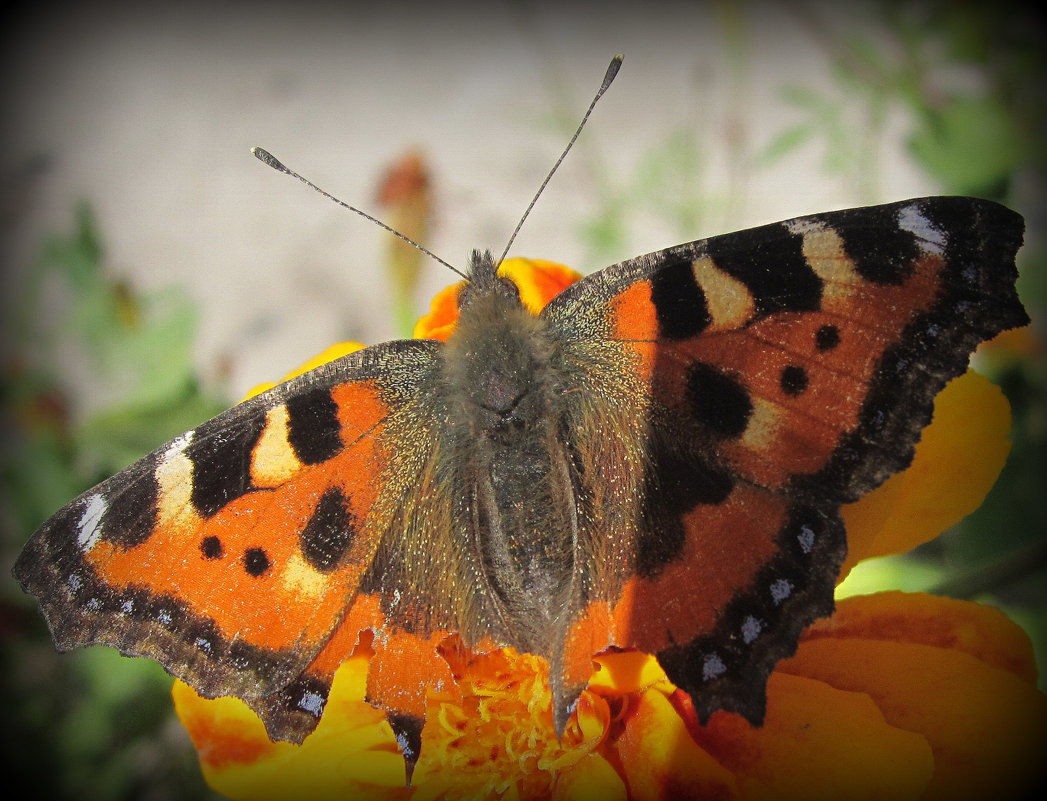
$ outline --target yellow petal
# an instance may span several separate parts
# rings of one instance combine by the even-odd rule
[[[695,744],[678,713],[663,693],[652,689],[642,695],[625,721],[625,729],[615,744],[633,801],[675,801],[679,799],[730,799],[738,796],[734,776],[707,752]]]
[[[717,712],[706,726],[695,731],[699,743],[736,775],[742,796],[753,801],[822,801],[873,799],[920,799],[934,771],[931,750],[924,737],[891,725],[865,693],[841,691],[816,680],[776,673],[769,678],[767,715],[762,727],[753,727],[738,715]]]
[[[203,699],[184,683],[176,681],[173,691],[176,711],[194,742],[207,783],[225,796],[238,801],[295,801],[305,798],[315,801],[343,799],[404,799],[404,763],[383,713],[363,702],[363,689],[368,660],[355,656],[346,661],[336,674],[327,707],[318,727],[301,745],[270,741],[260,720],[245,703],[235,698]]]
[[[932,539],[978,507],[996,480],[1009,452],[1010,410],[1006,399],[998,388],[981,375],[971,371],[948,384],[935,400],[933,421],[923,432],[912,465],[857,502],[842,508],[848,534],[849,553],[840,578],[860,559],[904,552]]]
[[[552,801],[626,801],[628,797],[627,789],[622,779],[607,760],[598,753],[589,753],[581,760],[558,775],[553,790]]]
[[[817,678],[836,688],[868,693],[890,724],[925,736],[934,754],[934,774],[925,798],[932,801],[1026,798],[1030,790],[1047,782],[1042,748],[1047,739],[1047,698],[1026,680],[957,649],[918,644],[868,640],[823,638],[803,642],[797,653],[781,669]]]
[[[883,592],[838,601],[835,613],[831,617],[818,620],[804,633],[803,640],[810,640],[828,637],[843,639],[855,638],[914,643],[960,650],[994,667],[1009,671],[1033,686],[1037,681],[1037,669],[1032,644],[1024,630],[999,610],[991,606],[921,593]],[[790,664],[787,660],[779,669],[788,670]]]
[[[351,341],[333,344],[284,376],[280,382],[265,382],[257,385],[247,392],[244,399],[250,398],[270,389],[280,383],[288,380],[348,354],[364,348],[363,344]]]
[[[642,652],[627,651],[602,654],[594,658],[599,668],[593,675],[588,686],[592,691],[607,695],[634,693],[645,690],[660,682],[667,682],[665,673],[654,656]]]

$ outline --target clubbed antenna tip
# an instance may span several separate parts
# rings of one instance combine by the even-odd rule
[[[264,163],[276,170],[287,174],[292,173],[286,166],[265,149],[258,147],[252,147],[251,152],[254,156]]]

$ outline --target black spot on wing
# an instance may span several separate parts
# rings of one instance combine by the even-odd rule
[[[318,388],[286,400],[286,406],[288,413],[288,440],[298,459],[304,464],[310,465],[322,463],[337,454],[342,449],[341,428],[337,414],[338,408],[328,389]]]
[[[782,224],[774,224],[739,233],[716,237],[707,241],[708,253],[718,268],[742,282],[752,294],[757,315],[762,316],[785,311],[814,311],[820,307],[823,283],[807,262],[802,250],[803,236],[791,233]]]
[[[687,369],[685,394],[687,407],[694,419],[712,434],[719,437],[732,438],[740,436],[745,430],[753,410],[752,402],[747,391],[737,379],[711,365],[701,362],[696,362]]]
[[[671,264],[659,270],[652,278],[652,299],[655,309],[661,337],[672,340],[679,340],[694,337],[703,331],[711,322],[704,293],[694,278],[692,262],[689,258]]]
[[[138,476],[121,484],[108,495],[107,506],[100,529],[102,539],[124,548],[130,548],[140,545],[149,539],[155,529],[158,511],[159,489],[154,470],[156,458],[149,456],[131,470],[141,469]]]
[[[350,509],[348,500],[338,488],[332,487],[325,491],[313,512],[311,517],[299,536],[302,553],[306,561],[315,569],[321,572],[329,572],[337,567],[346,553],[352,545],[357,533],[357,522]]]
[[[789,365],[782,369],[780,376],[780,386],[782,390],[786,395],[795,396],[802,394],[807,388],[809,379],[806,369],[801,366],[793,365]]]
[[[854,263],[856,272],[866,280],[879,284],[897,285],[903,283],[911,274],[920,250],[915,234],[899,227],[898,217],[899,207],[894,205],[864,208],[832,216],[831,227],[840,236],[846,253]]]
[[[652,460],[645,476],[644,525],[637,543],[637,572],[643,577],[653,576],[663,567],[677,559],[685,544],[686,532],[682,518],[700,505],[714,505],[722,503],[730,494],[734,484],[729,474],[713,464],[695,448],[683,448],[671,443],[655,444]]]
[[[838,327],[834,325],[828,324],[820,327],[816,333],[815,338],[815,343],[818,350],[823,352],[835,349],[840,343],[840,333]]]
[[[250,467],[252,452],[263,431],[265,420],[263,415],[245,415],[234,421],[218,426],[212,421],[196,429],[184,452],[193,464],[191,502],[201,515],[211,518],[228,503],[252,490]]]
[[[205,559],[212,560],[221,558],[224,553],[224,548],[220,539],[216,536],[212,535],[204,538],[200,544],[200,550]]]
[[[244,568],[248,574],[254,577],[259,577],[268,571],[271,566],[271,562],[264,549],[258,547],[247,549],[244,555]]]

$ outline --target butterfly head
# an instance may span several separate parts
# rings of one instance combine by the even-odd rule
[[[519,288],[512,280],[498,275],[496,265],[490,252],[474,250],[471,255],[468,273],[468,281],[463,287],[458,296],[459,311],[464,312],[479,300],[496,298],[509,306],[520,306]]]
[[[455,333],[446,341],[441,360],[445,385],[461,413],[457,419],[470,438],[478,437],[500,446],[527,438],[542,418],[546,395],[537,389],[546,387],[551,383],[544,366],[549,360],[550,339],[547,321],[529,311],[521,301],[519,287],[510,279],[498,274],[498,268],[490,252],[474,251],[471,256],[468,282],[461,285],[457,300],[459,312]]]

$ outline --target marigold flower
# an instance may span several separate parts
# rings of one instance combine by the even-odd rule
[[[1044,779],[1042,745],[1047,739],[1047,698],[1036,689],[1036,669],[1029,640],[1017,625],[991,607],[917,593],[885,592],[840,600],[834,615],[816,622],[804,633],[796,655],[779,663],[768,681],[767,717],[761,728],[722,710],[701,726],[688,696],[669,683],[654,657],[636,652],[602,653],[561,741],[554,735],[545,661],[507,648],[478,656],[447,641],[443,652],[458,683],[457,692],[431,692],[421,754],[410,789],[404,786],[404,763],[384,715],[363,701],[369,648],[362,645],[337,672],[326,710],[315,732],[301,746],[270,742],[258,717],[239,699],[204,700],[181,681],[174,686],[175,706],[195,745],[208,783],[232,799],[413,799],[417,801],[493,799],[625,800],[694,799],[946,799],[1021,798]],[[930,539],[980,505],[1008,454],[1009,407],[998,389],[973,372],[951,383],[936,400],[934,422],[924,432],[912,466],[845,510],[850,552],[841,578],[861,559],[907,551]],[[524,301],[534,312],[579,276],[555,263],[510,259],[500,269],[520,285]],[[416,327],[415,335],[445,340],[455,325],[457,286],[440,293]],[[361,346],[349,342],[321,354],[302,371]]]

